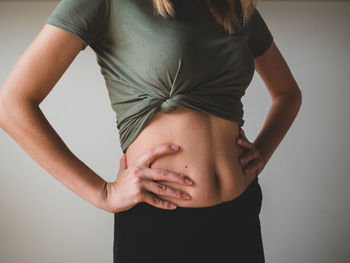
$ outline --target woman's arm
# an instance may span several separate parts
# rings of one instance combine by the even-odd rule
[[[46,23],[37,36],[21,56],[6,79],[0,91],[0,127],[6,132],[41,166],[72,191],[98,208],[105,209],[106,181],[99,176],[73,154],[65,144],[50,124],[40,109],[39,105],[52,89],[83,47],[83,41],[71,33]]]
[[[297,114],[300,108],[302,100],[302,94],[286,62],[276,46],[274,41],[262,56],[255,58],[255,68],[265,84],[272,98],[272,105],[262,128],[260,132],[253,143],[260,153],[266,164],[281,141],[286,134]]]

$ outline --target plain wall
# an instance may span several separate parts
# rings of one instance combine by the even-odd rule
[[[266,261],[270,263],[290,263],[301,262],[310,263],[349,262],[350,208],[348,193],[350,178],[348,170],[350,146],[350,90],[348,82],[350,63],[349,47],[350,3],[332,2],[267,2],[258,3],[259,9],[274,36],[275,41],[290,67],[302,91],[303,101],[297,118],[259,177],[263,193],[262,210],[260,214]],[[0,129],[0,263],[31,262],[35,263],[82,262],[86,263],[101,262],[112,262],[113,228],[113,215],[91,205],[66,188],[36,163],[30,157],[9,135]],[[74,61],[41,106],[45,115],[73,153],[107,181],[115,180],[119,167],[119,160],[122,155],[115,120],[115,115],[111,108],[106,88],[92,49],[88,47]],[[47,3],[0,3],[0,83],[2,84],[17,60],[41,29],[57,2]],[[254,78],[243,99],[245,124],[243,128],[251,142],[262,127],[271,102],[270,95],[256,72]]]

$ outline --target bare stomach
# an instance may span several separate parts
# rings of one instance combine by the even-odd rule
[[[186,200],[162,196],[162,199],[174,202],[181,207],[205,207],[214,205],[234,199],[239,196],[254,179],[255,175],[245,175],[240,164],[237,157],[244,151],[236,144],[236,139],[239,135],[239,128],[238,123],[223,119],[215,116],[180,107],[169,113],[156,112],[152,118],[133,142],[129,146],[126,151],[128,166],[138,159],[141,155],[154,146],[167,143],[179,144],[180,148],[177,152],[163,155],[155,159],[150,166],[152,168],[160,168],[169,170],[187,175],[194,181],[193,185],[189,186],[171,182],[162,181],[161,183],[170,187],[184,191],[191,195],[191,200]]]

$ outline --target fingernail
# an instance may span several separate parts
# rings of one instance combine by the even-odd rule
[[[176,208],[177,206],[175,204],[171,203],[170,206],[170,208]]]
[[[190,199],[190,195],[186,193],[182,193],[182,197],[187,198],[185,199]]]
[[[191,179],[186,177],[185,180],[186,183],[188,184],[192,184],[192,180]]]
[[[243,140],[239,139],[236,141],[240,144],[243,142],[241,141]]]
[[[179,146],[177,145],[171,145],[171,148],[174,150],[178,150]]]

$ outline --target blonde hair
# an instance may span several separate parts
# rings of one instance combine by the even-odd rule
[[[217,22],[221,25],[231,34],[237,33],[236,32],[235,26],[240,30],[242,27],[236,14],[235,0],[203,0],[206,4]],[[164,18],[168,18],[168,16],[174,17],[175,15],[174,5],[172,0],[153,0],[154,11],[160,15]],[[243,26],[245,26],[251,16],[253,11],[257,4],[258,0],[238,0],[241,4],[242,10],[242,14]],[[186,1],[192,1],[188,0]]]

